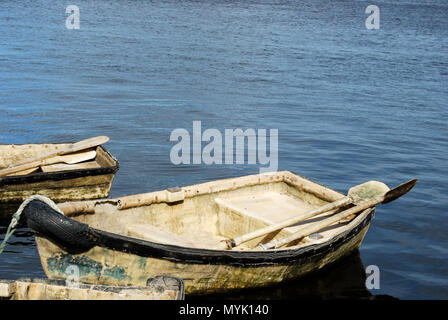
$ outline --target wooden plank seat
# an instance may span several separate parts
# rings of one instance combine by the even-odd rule
[[[265,193],[250,197],[234,197],[226,199],[216,198],[215,201],[219,207],[247,217],[253,219],[255,219],[266,225],[271,225],[299,215],[315,208],[315,207],[297,198],[285,193],[273,192],[265,192]],[[298,227],[295,226],[283,229],[290,233],[296,231]]]

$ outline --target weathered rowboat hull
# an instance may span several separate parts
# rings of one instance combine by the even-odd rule
[[[97,155],[94,161],[97,165],[93,168],[60,171],[54,172],[40,172],[22,175],[17,175],[0,177],[0,208],[1,210],[0,219],[10,219],[10,215],[14,212],[23,201],[31,195],[38,194],[48,197],[57,202],[76,200],[98,199],[108,197],[115,174],[119,168],[119,162],[104,148],[100,146],[95,148]],[[29,145],[0,145],[0,168],[5,168],[25,158],[30,158],[41,153],[57,150],[68,144],[31,144]]]
[[[342,245],[333,247],[329,245],[319,255],[310,252],[298,253],[294,256],[287,258],[288,262],[274,263],[266,262],[243,264],[242,266],[226,264],[207,264],[171,261],[166,258],[156,258],[146,257],[142,254],[133,254],[97,247],[81,254],[71,254],[64,251],[43,239],[37,239],[42,264],[47,276],[51,278],[62,279],[67,276],[65,270],[72,265],[79,266],[83,271],[80,279],[84,282],[112,285],[125,285],[130,282],[135,285],[143,285],[146,279],[162,272],[166,274],[175,275],[185,280],[186,294],[196,294],[221,293],[236,289],[263,287],[274,285],[289,280],[295,279],[317,271],[359,248],[368,228],[367,224]]]
[[[293,232],[296,226],[248,242],[244,250],[216,250],[209,244],[210,237],[215,241],[252,231],[284,218],[283,213],[288,210],[287,204],[302,204],[287,214],[297,214],[298,209],[304,210],[340,199],[344,195],[290,172],[279,172],[217,181],[198,185],[105,201],[96,201],[62,204],[58,206],[68,215],[72,215],[73,219],[62,215],[40,201],[33,201],[25,209],[29,227],[36,232],[36,240],[43,268],[49,278],[65,279],[67,268],[74,265],[80,269],[80,281],[88,283],[114,285],[143,285],[147,279],[161,273],[184,278],[187,294],[217,293],[237,289],[270,286],[317,271],[349,254],[360,246],[374,215],[374,208],[366,209],[353,218],[320,231],[321,239],[306,238],[285,248],[272,250],[254,250],[257,244]],[[130,220],[137,223],[137,227],[149,224],[168,229],[180,237],[184,236],[197,239],[198,246],[194,247],[146,240],[144,235],[136,236],[135,229],[129,227]],[[274,215],[262,217],[251,215],[251,208],[261,210],[269,205],[271,197],[284,200],[285,204],[273,203],[271,208],[280,210]],[[255,200],[237,208],[240,199],[249,199],[253,196]],[[205,231],[208,237],[201,237],[200,233]],[[315,219],[325,219],[325,215]],[[62,225],[65,231],[60,232]]]
[[[165,276],[158,276],[149,280],[146,286],[142,287],[132,286],[108,286],[69,282],[68,284],[63,280],[35,279],[20,279],[15,281],[7,280],[0,280],[0,299],[19,300],[184,300],[184,285],[182,279]]]

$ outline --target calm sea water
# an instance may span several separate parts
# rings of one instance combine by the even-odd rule
[[[201,120],[203,128],[279,129],[279,170],[291,170],[345,193],[349,187],[370,180],[380,180],[392,187],[415,176],[421,180],[409,194],[393,203],[378,207],[376,216],[359,253],[313,278],[270,289],[247,293],[250,297],[282,298],[386,295],[399,298],[448,298],[448,224],[447,220],[448,142],[448,5],[447,1],[315,1],[169,1],[51,1],[47,0],[23,1],[0,1],[0,144],[74,141],[97,135],[107,135],[112,139],[106,146],[120,161],[121,167],[114,182],[111,197],[156,190],[259,172],[259,165],[173,165],[170,160],[170,133],[177,128],[192,130],[193,120]],[[17,232],[0,258],[0,278],[44,277],[31,233],[25,228]],[[380,269],[380,289],[368,291],[364,285],[364,268],[376,264]],[[374,3],[380,8],[380,30],[367,30],[365,8]],[[67,30],[65,7],[73,4],[80,8],[80,30]]]

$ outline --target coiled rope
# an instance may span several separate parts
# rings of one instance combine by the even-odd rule
[[[63,215],[65,215],[64,214],[54,202],[50,199],[44,196],[38,195],[34,195],[29,197],[20,205],[20,206],[17,211],[13,214],[11,221],[8,227],[4,238],[0,246],[0,255],[1,255],[8,240],[12,235],[15,231],[21,215],[26,206],[32,201],[35,200],[39,200],[45,203],[50,206],[50,207]]]

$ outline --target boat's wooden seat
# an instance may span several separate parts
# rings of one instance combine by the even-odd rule
[[[269,191],[264,193],[251,196],[247,196],[227,198],[216,198],[215,201],[220,209],[227,212],[231,212],[232,214],[246,217],[251,221],[257,221],[261,226],[265,226],[274,224],[308,211],[314,209],[314,206],[288,194],[273,191]],[[283,229],[283,233],[291,233],[297,230],[298,226],[294,226]]]
[[[160,228],[147,224],[134,224],[127,227],[128,236],[134,237],[153,242],[174,245],[187,247],[202,248],[214,248],[221,239],[207,233],[199,234],[195,234],[194,239],[189,239],[185,237]]]

